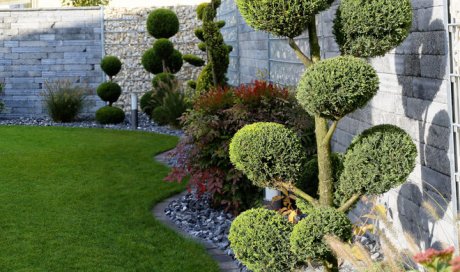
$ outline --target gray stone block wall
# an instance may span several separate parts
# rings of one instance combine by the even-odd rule
[[[43,104],[43,93],[47,82],[59,80],[68,80],[74,83],[83,85],[93,89],[102,81],[102,75],[99,63],[102,56],[102,14],[100,8],[81,8],[79,9],[64,9],[4,10],[0,11],[0,80],[5,84],[5,93],[1,98],[5,104],[5,110],[1,113],[0,117],[34,116],[47,114]],[[85,113],[92,113],[102,103],[96,96],[92,95],[87,100]]]
[[[452,197],[456,195],[451,189],[449,144],[450,136],[450,119],[448,108],[448,88],[446,22],[444,0],[413,0],[414,18],[411,33],[405,42],[386,56],[369,60],[377,71],[380,78],[380,90],[374,99],[364,108],[360,109],[341,120],[333,141],[333,149],[338,152],[345,152],[355,135],[372,126],[385,123],[398,125],[410,134],[417,146],[419,153],[416,168],[406,184],[382,196],[378,200],[387,207],[389,220],[394,223],[398,245],[405,247],[405,238],[409,235],[422,247],[438,246],[442,244],[457,244],[457,231],[455,227],[456,209],[452,204]],[[234,0],[223,0],[223,6],[219,14],[221,18],[237,22],[238,28],[227,27],[224,31],[226,39],[234,43],[237,36],[238,53],[232,56],[233,67],[229,78],[240,78],[231,82],[232,84],[247,83],[257,79],[259,75],[258,71],[264,71],[268,80],[284,85],[295,85],[304,71],[303,67],[297,59],[285,40],[254,30],[245,24],[234,4]],[[332,32],[332,26],[338,4],[336,1],[331,9],[318,15],[317,22],[323,58],[333,57],[340,54]],[[356,220],[366,210],[364,204],[360,204],[358,208],[350,215]],[[304,51],[308,53],[308,40],[303,36],[298,38],[297,42]],[[437,219],[428,213],[429,207],[434,207]]]

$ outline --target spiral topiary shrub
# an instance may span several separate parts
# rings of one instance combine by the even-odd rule
[[[371,1],[365,0],[343,0],[340,5],[334,23],[334,33],[342,54],[347,54],[362,57],[371,57],[382,56],[405,40],[409,34],[412,23],[412,18],[413,14],[410,0],[375,0]]]
[[[269,32],[278,36],[293,38],[301,35],[306,28],[311,18],[315,15],[331,6],[333,0],[306,0],[302,1],[282,0],[237,0],[236,2],[239,10],[248,25],[258,30]]]
[[[150,13],[147,19],[147,30],[150,35],[157,39],[164,38],[168,39],[176,34],[179,30],[179,21],[177,16],[172,10],[160,8],[161,9],[157,9]]]
[[[415,166],[415,161],[417,154],[417,149],[410,136],[402,129],[392,125],[380,125],[365,131],[354,139],[347,151],[344,158],[343,171],[340,177],[340,190],[349,195],[356,194],[366,194],[377,195],[382,194],[400,185],[405,182]]]
[[[244,127],[236,133],[231,142],[229,149],[230,159],[237,169],[245,173],[255,186],[277,188],[277,182],[281,181],[291,183],[297,182],[302,175],[303,168],[306,161],[305,152],[299,139],[295,133],[281,124],[260,122],[249,125]]]
[[[111,78],[118,74],[120,72],[122,65],[121,61],[116,57],[114,56],[106,56],[101,60],[101,64],[100,64],[103,71]]]
[[[297,99],[306,111],[312,115],[319,115],[333,120],[337,120],[363,106],[376,94],[379,86],[379,79],[373,67],[361,59],[350,56],[342,56],[325,60],[319,62],[306,71],[299,84],[297,94]]]
[[[122,92],[122,91],[121,87],[117,83],[110,81],[109,82],[105,82],[99,85],[97,89],[97,93],[100,98],[104,101],[109,103],[109,105],[111,105],[118,100]]]
[[[257,272],[281,272],[288,271],[287,268],[292,268],[296,262],[289,249],[289,237],[292,230],[292,225],[283,217],[274,211],[269,210],[262,208],[245,211],[232,222],[228,238],[232,248],[237,258],[252,271]]]
[[[334,208],[330,207],[322,207],[315,209],[310,209],[310,212],[307,217],[301,220],[298,224],[294,226],[293,231],[290,237],[290,249],[296,255],[297,260],[306,262],[309,259],[319,261],[331,258],[332,253],[324,240],[324,235],[332,235],[346,241],[352,238],[352,225],[346,214],[338,211]]]
[[[107,106],[100,108],[96,113],[96,120],[101,124],[118,124],[124,121],[125,118],[125,114],[123,110],[116,107]]]

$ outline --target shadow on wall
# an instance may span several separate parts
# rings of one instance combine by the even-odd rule
[[[433,14],[432,1],[414,12],[415,22],[413,32],[405,43],[396,50],[396,54],[403,53],[403,55],[396,55],[395,61],[397,67],[402,67],[403,71],[397,71],[398,81],[403,88],[403,104],[405,116],[417,121],[418,147],[421,168],[417,168],[422,184],[406,183],[401,188],[397,199],[398,215],[403,229],[422,249],[431,247],[438,248],[443,246],[444,239],[438,240],[440,235],[453,236],[449,229],[435,231],[435,223],[443,218],[449,213],[452,194],[450,182],[450,164],[448,156],[450,134],[449,130],[450,118],[446,110],[446,89],[442,88],[446,70],[447,60],[445,30],[443,22],[439,19],[431,21]]]
[[[47,114],[43,102],[43,93],[47,82],[59,80],[68,80],[74,83],[89,87],[94,90],[102,81],[102,73],[99,65],[102,57],[102,45],[100,15],[100,10],[74,10],[32,11],[21,10],[9,12],[1,12],[0,37],[0,81],[5,84],[5,91],[2,98],[5,104],[5,109],[0,115],[7,118],[41,116]],[[95,96],[90,96],[84,114],[93,113],[95,109],[101,106],[100,100]]]

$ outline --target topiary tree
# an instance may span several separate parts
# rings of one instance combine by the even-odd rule
[[[225,21],[216,21],[217,10],[221,4],[221,0],[213,0],[209,3],[202,3],[197,8],[197,18],[203,22],[203,26],[195,30],[195,36],[202,42],[197,46],[200,50],[207,53],[208,62],[198,77],[196,82],[193,81],[189,82],[189,86],[196,90],[196,93],[199,94],[210,89],[212,86],[225,86],[227,82],[226,74],[229,66],[229,54],[234,49],[230,46],[225,44],[224,39],[219,30],[225,26]],[[184,61],[185,61],[196,67],[201,67],[205,65],[206,61],[195,55],[188,54],[183,56]]]
[[[109,81],[104,83],[100,84],[96,91],[98,95],[102,100],[108,104],[108,105],[99,109],[96,113],[96,119],[99,123],[104,124],[117,124],[123,122],[125,118],[125,114],[123,110],[117,107],[113,107],[113,103],[115,103],[119,98],[122,92],[122,89],[119,84],[113,81],[114,76],[115,76],[120,72],[122,65],[121,61],[117,57],[113,56],[105,56],[101,61],[101,67],[105,74],[109,77]]]
[[[334,159],[331,150],[331,141],[339,121],[348,114],[365,105],[376,94],[379,84],[377,73],[362,57],[369,58],[383,55],[398,45],[408,36],[412,20],[412,9],[410,0],[341,0],[334,23],[334,33],[343,56],[321,61],[321,50],[317,32],[315,15],[331,6],[333,0],[311,0],[301,1],[279,0],[236,0],[240,12],[247,23],[255,29],[265,31],[277,36],[286,37],[290,46],[305,66],[307,70],[298,84],[297,99],[304,109],[315,118],[315,128],[317,151],[317,158],[305,164],[304,168],[317,173],[317,180],[305,173],[299,173],[299,165],[303,164],[295,135],[279,125],[262,123],[245,127],[231,139],[230,157],[236,168],[244,172],[255,185],[283,188],[294,193],[308,215],[296,225],[290,239],[290,249],[303,263],[310,259],[323,260],[326,271],[338,271],[337,261],[322,240],[324,235],[331,234],[346,240],[350,237],[351,225],[344,214],[365,194],[381,194],[404,183],[415,166],[416,148],[409,135],[403,130],[391,125],[385,125],[374,127],[357,136],[342,158]],[[304,31],[308,31],[310,54],[306,55],[293,40]],[[293,160],[293,156],[297,156],[298,160]]]

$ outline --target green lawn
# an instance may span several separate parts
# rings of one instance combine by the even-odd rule
[[[153,161],[153,155],[171,148],[177,143],[177,138],[144,133],[91,129],[18,127],[0,127],[0,271],[156,271],[160,272],[177,271],[218,271],[218,267],[201,246],[183,238],[153,219],[150,211],[154,204],[184,189],[183,185],[162,182],[169,169]]]

